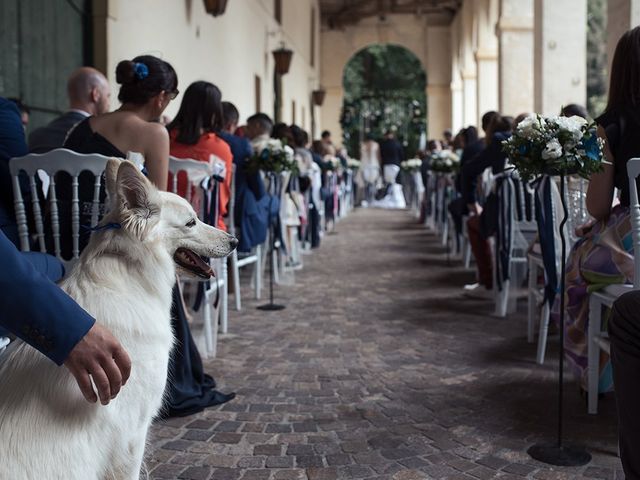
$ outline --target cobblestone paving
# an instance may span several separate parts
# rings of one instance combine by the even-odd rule
[[[210,409],[198,415],[159,423],[153,427],[147,464],[150,479],[280,480],[387,479],[395,480],[521,478],[550,479],[623,478],[617,453],[614,398],[601,400],[599,416],[587,416],[585,404],[573,382],[567,381],[566,437],[587,446],[595,458],[586,468],[552,467],[531,460],[525,451],[534,441],[554,439],[556,403],[554,364],[557,339],[552,338],[545,367],[535,365],[535,345],[526,344],[525,304],[520,304],[519,313],[503,320],[491,317],[491,302],[463,298],[460,286],[473,280],[473,273],[460,267],[458,262],[448,263],[443,247],[405,212],[359,210],[337,225],[338,234],[326,236],[320,250],[305,258],[305,269],[296,273],[297,285],[277,288],[277,299],[288,306],[283,312],[266,313],[255,310],[256,301],[246,300],[243,312],[230,312],[230,334],[221,338],[218,359],[207,361],[207,369],[216,377],[222,390],[238,392],[235,400],[224,406]]]

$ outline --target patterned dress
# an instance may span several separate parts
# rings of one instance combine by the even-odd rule
[[[619,205],[614,207],[607,221],[601,221],[594,225],[590,236],[579,240],[572,249],[567,262],[565,279],[566,287],[565,340],[565,357],[582,386],[586,390],[587,381],[589,294],[602,289],[611,284],[632,283],[634,274],[633,246],[628,206]],[[612,391],[613,384],[609,356],[602,350],[600,362],[599,392]],[[554,315],[557,321],[559,317],[559,298],[554,309]]]
[[[631,158],[640,156],[640,121],[637,112],[608,112],[597,119],[597,123],[605,130],[609,148],[614,158],[614,185],[620,192],[620,204],[613,207],[608,218],[596,223],[588,236],[579,240],[573,247],[567,260],[565,280],[566,285],[565,342],[565,356],[585,391],[587,385],[589,309],[589,294],[613,284],[633,283],[634,269],[633,246],[629,213],[629,191],[626,162]],[[605,352],[601,352],[600,365],[599,392],[606,392],[613,389],[613,382],[609,357]],[[559,298],[557,298],[553,310],[553,316],[557,323],[559,319]],[[606,328],[607,315],[603,315],[604,323]]]

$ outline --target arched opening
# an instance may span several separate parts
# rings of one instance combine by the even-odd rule
[[[359,156],[360,143],[370,134],[374,139],[381,139],[386,130],[392,130],[404,145],[407,156],[413,156],[420,147],[426,131],[426,73],[419,59],[410,51],[402,46],[389,44],[377,44],[366,47],[355,54],[346,64],[343,75],[344,96],[341,119],[344,144],[352,155]]]

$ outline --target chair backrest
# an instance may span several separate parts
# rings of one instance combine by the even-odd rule
[[[89,171],[94,175],[93,196],[91,204],[91,227],[97,226],[99,218],[100,194],[102,182],[102,174],[110,157],[96,154],[81,154],[65,149],[56,149],[43,154],[31,154],[21,157],[12,158],[8,164],[12,178],[15,211],[21,251],[30,251],[30,232],[20,183],[20,171],[28,176],[34,219],[35,230],[34,234],[41,252],[47,252],[46,246],[43,216],[39,198],[36,177],[42,177],[43,171],[49,180],[48,193],[47,198],[49,209],[54,252],[67,268],[75,263],[80,253],[80,216],[79,177],[82,172]],[[55,175],[59,172],[67,172],[71,177],[71,223],[72,259],[64,259],[61,254],[61,231]]]
[[[638,192],[637,179],[640,174],[640,158],[632,158],[627,163],[627,172],[629,180],[630,204],[630,216],[634,249],[634,289],[640,288],[640,206],[638,198]]]
[[[192,202],[192,186],[200,184],[206,178],[211,177],[213,170],[212,162],[203,162],[192,159],[183,159],[171,156],[169,157],[169,171],[172,175],[170,191],[178,195],[178,177],[180,172],[185,172],[187,179],[187,188],[185,194],[187,201]]]

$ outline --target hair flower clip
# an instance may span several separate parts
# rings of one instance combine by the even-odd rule
[[[143,63],[135,62],[134,67],[135,75],[138,80],[142,80],[146,78],[149,74],[149,70],[147,66]]]

